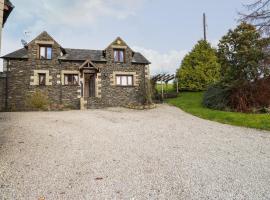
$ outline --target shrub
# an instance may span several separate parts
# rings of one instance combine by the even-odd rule
[[[179,83],[179,88],[184,91],[199,91],[206,90],[209,86],[209,85],[217,83],[220,79],[220,64],[218,63],[218,59],[216,55],[216,50],[207,42],[201,39],[195,46],[190,53],[185,56],[182,62],[180,67],[177,71],[177,76]]]
[[[34,93],[28,94],[26,98],[26,102],[25,102],[27,107],[32,110],[48,110],[49,106],[49,100],[48,96],[46,92],[42,92],[41,90],[36,90]]]
[[[155,100],[161,100],[161,98],[159,94],[157,87],[156,89],[157,82],[155,80],[151,79],[150,81],[151,93],[152,101]]]
[[[270,104],[270,77],[258,80],[251,83],[242,84],[235,87],[225,87],[220,84],[219,85],[215,85],[209,88],[205,93],[203,100],[203,105],[209,108],[221,110],[231,110],[239,112],[269,112]]]
[[[269,107],[270,109],[270,77],[258,80],[251,83],[240,85],[234,89],[232,91],[230,95],[230,105],[233,110],[240,112],[250,112],[254,111],[259,112],[265,112]]]
[[[172,93],[165,93],[164,95],[165,99],[176,98],[178,97],[178,93],[174,92],[175,93],[170,92]]]
[[[229,108],[229,98],[230,90],[227,88],[220,86],[222,85],[217,84],[216,85],[210,86],[208,89],[204,94],[203,100],[203,104],[204,106],[212,109],[221,110],[228,110]]]

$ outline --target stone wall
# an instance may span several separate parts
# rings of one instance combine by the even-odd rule
[[[145,79],[145,65],[136,64],[132,63],[133,52],[121,39],[117,40],[106,49],[106,61],[107,59],[106,67],[102,68],[101,73],[102,77],[107,77],[102,79],[102,86],[101,95],[107,105],[112,106],[124,106],[130,104],[139,104],[143,103],[144,99],[145,85],[144,81]],[[126,87],[120,86],[115,85],[115,74],[128,74],[133,75],[134,85]],[[125,55],[125,63],[115,63],[114,60],[113,53],[114,49],[119,49],[117,48],[124,49]]]
[[[61,73],[62,71],[61,66],[58,62],[51,66],[50,61],[39,64],[31,64],[34,63],[38,63],[39,61],[19,60],[10,60],[9,71],[10,69],[8,80],[9,89],[8,98],[8,108],[11,110],[26,110],[26,96],[38,90],[42,91],[44,93],[48,94],[49,99],[52,104],[61,104],[67,107],[78,109],[80,108],[79,103],[79,99],[78,95],[80,90],[80,86],[68,86],[62,85],[59,76],[61,77]],[[47,72],[51,75],[50,83],[45,86],[40,86],[33,83],[33,78],[36,70],[42,70]],[[74,70],[77,69],[75,65],[70,65],[69,68]]]
[[[5,110],[5,106],[6,90],[6,74],[2,73],[0,73],[0,111],[4,111]]]
[[[69,65],[67,68],[63,67],[63,69],[61,68],[61,64],[58,60],[58,58],[61,53],[61,49],[60,45],[55,42],[52,38],[45,33],[43,33],[35,40],[30,43],[28,47],[28,59],[14,60],[14,59],[9,61],[8,70],[9,70],[8,83],[9,87],[8,100],[8,110],[15,110],[19,111],[27,109],[26,104],[26,99],[27,95],[33,93],[37,90],[39,90],[47,94],[48,94],[50,102],[53,104],[62,104],[68,107],[79,109],[79,105],[78,90],[81,88],[78,86],[62,86],[60,81],[61,77],[61,71],[66,69],[70,70],[78,70],[78,63]],[[44,43],[44,41],[51,44],[53,53],[52,60],[39,60],[39,45]],[[45,76],[50,79],[46,81],[46,86],[40,86],[36,84],[36,77],[38,70],[47,72],[49,76]]]

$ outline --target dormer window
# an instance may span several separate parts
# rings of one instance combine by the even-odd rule
[[[125,58],[124,57],[124,50],[122,49],[114,49],[114,62],[123,63]]]
[[[44,59],[51,60],[52,58],[52,47],[50,46],[40,46],[39,49],[39,57],[40,59]]]

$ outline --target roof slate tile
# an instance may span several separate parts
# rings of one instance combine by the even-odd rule
[[[106,58],[104,56],[104,51],[102,50],[97,50],[79,49],[75,49],[65,48],[66,55],[61,56],[57,59],[71,61],[84,61],[88,59],[89,59],[94,62],[106,62]],[[23,48],[18,50],[4,56],[1,58],[10,59],[27,59],[28,57],[26,48]],[[135,52],[133,56],[132,63],[145,64],[150,64],[150,63],[141,53],[137,52]]]

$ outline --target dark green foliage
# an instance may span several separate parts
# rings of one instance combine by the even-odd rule
[[[246,23],[242,23],[234,30],[229,30],[228,34],[224,36],[221,40],[219,44],[218,53],[219,62],[221,65],[221,78],[222,82],[226,84],[231,86],[235,86],[243,84],[257,80],[269,74],[269,69],[268,65],[265,65],[266,53],[266,48],[269,44],[269,39],[261,38],[260,34],[255,27],[251,25]]]
[[[219,62],[221,65],[221,80],[219,84],[209,88],[204,97],[204,101],[203,103],[206,107],[218,109],[228,109],[240,112],[251,112],[260,110],[265,107],[270,107],[270,99],[269,77],[269,66],[267,63],[267,56],[268,52],[266,51],[269,44],[269,39],[262,38],[260,34],[253,25],[242,23],[234,30],[230,30],[227,35],[223,37],[219,44],[218,53]]]
[[[206,92],[204,93],[203,100],[203,105],[209,108],[217,110],[228,110],[229,105],[229,101],[230,91],[228,88],[224,87],[223,87],[219,84],[215,84],[217,85],[210,86]]]
[[[179,86],[180,90],[191,91],[198,91],[207,90],[208,86],[215,83],[219,81],[220,77],[220,66],[217,60],[216,51],[208,42],[202,40],[197,43],[193,49],[189,54],[185,56],[180,67],[177,72],[177,77],[179,82]]]

